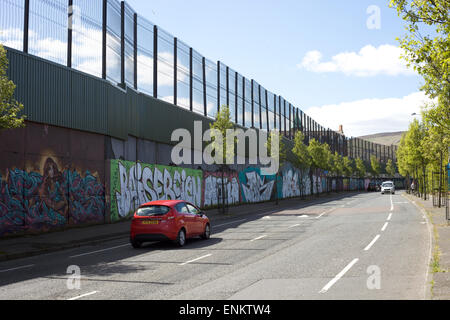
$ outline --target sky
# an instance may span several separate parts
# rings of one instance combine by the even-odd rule
[[[412,113],[420,113],[420,107],[428,100],[420,90],[422,79],[399,58],[402,53],[396,38],[405,34],[404,22],[397,14],[396,10],[388,6],[389,0],[347,0],[343,1],[327,0],[308,1],[304,0],[229,0],[225,1],[209,0],[129,0],[128,2],[136,12],[178,38],[212,61],[219,60],[247,78],[253,79],[273,93],[280,95],[324,126],[336,130],[341,123],[347,136],[358,136],[383,132],[394,132],[407,130],[409,123],[413,120]]]

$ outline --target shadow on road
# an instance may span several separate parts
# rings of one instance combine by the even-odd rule
[[[264,212],[279,210],[274,216],[279,217],[288,216],[292,217],[306,215],[313,217],[319,213],[295,213],[296,210],[304,209],[310,206],[327,206],[330,202],[338,201],[352,197],[352,200],[363,198],[365,194],[352,192],[353,193],[335,194],[329,195],[325,198],[318,197],[310,200],[290,199],[280,201],[280,205],[265,206],[263,211],[252,211],[252,205],[245,206],[242,213],[216,223],[212,222],[213,233],[211,238],[207,240],[195,239],[189,239],[184,248],[177,248],[172,242],[160,242],[146,243],[139,250],[126,245],[129,241],[128,237],[99,245],[93,246],[85,246],[67,251],[56,252],[48,255],[43,255],[25,259],[9,261],[4,265],[9,265],[11,269],[33,263],[33,267],[8,272],[0,273],[0,287],[37,278],[66,280],[70,276],[67,272],[68,266],[75,265],[79,266],[82,271],[82,277],[94,281],[135,282],[118,279],[110,280],[104,278],[110,276],[118,276],[153,269],[157,269],[159,264],[179,264],[184,262],[177,258],[180,252],[188,251],[217,250],[225,250],[257,252],[265,249],[257,249],[235,248],[231,249],[223,248],[211,248],[221,242],[233,239],[224,239],[213,235],[227,230],[237,228],[243,224],[260,220]],[[151,259],[152,253],[162,252],[173,253],[173,259],[166,261],[159,261]],[[85,256],[71,258],[70,254],[80,254],[94,252]],[[204,265],[208,263],[199,261],[191,264]],[[225,263],[209,263],[212,265],[230,265]],[[120,245],[120,248],[109,250],[108,248]],[[138,281],[138,283],[154,283],[152,282]],[[288,240],[280,237],[280,241]],[[155,283],[167,285],[171,283]],[[2,266],[2,270],[9,268]],[[219,227],[214,227],[215,223]]]

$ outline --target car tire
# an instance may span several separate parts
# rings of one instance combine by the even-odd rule
[[[202,239],[206,240],[210,239],[211,233],[211,228],[209,224],[206,224],[205,229],[205,231],[201,236]]]
[[[181,229],[179,232],[175,241],[175,244],[179,247],[183,247],[186,243],[186,233],[184,229]]]
[[[137,249],[141,248],[142,243],[138,241],[134,240],[131,240],[131,244],[133,248]]]

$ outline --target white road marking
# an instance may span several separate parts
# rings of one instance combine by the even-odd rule
[[[383,233],[385,231],[389,223],[387,222],[386,222],[381,230]]]
[[[73,298],[67,299],[70,300],[75,300],[88,296],[93,295],[97,293],[98,293],[98,291],[94,291],[89,293],[87,293]]]
[[[247,219],[240,219],[242,220],[238,220],[227,223],[222,224],[218,225],[214,225],[213,227],[219,227],[227,225],[233,224],[238,222],[247,221]]]
[[[351,263],[344,268],[340,273],[327,284],[319,293],[325,293],[340,279],[360,260],[358,259],[354,259]]]
[[[390,198],[391,203],[391,207],[390,211],[394,211],[394,205],[392,195],[391,193]]]
[[[315,218],[318,219],[325,215],[326,214],[328,213],[326,212],[324,212],[317,217]]]
[[[301,225],[299,224],[295,224],[295,225],[288,227],[288,229],[293,228]]]
[[[263,235],[263,236],[258,237],[254,239],[250,240],[250,242],[252,242],[263,239],[263,238],[267,237],[267,235]]]
[[[23,269],[33,267],[34,265],[33,263],[32,265],[28,265],[14,268],[3,270],[0,271],[0,273],[2,273],[12,271]]]
[[[76,255],[72,256],[68,257],[70,258],[74,258],[89,255],[101,252],[112,250],[123,247],[128,246],[130,246],[130,244],[126,244],[118,246],[117,246],[100,250],[90,252]]]
[[[392,213],[390,213],[387,219],[387,221],[390,221],[392,217]]]
[[[266,220],[267,220],[272,218],[269,216],[265,216],[261,219]]]
[[[372,241],[364,250],[365,251],[371,250],[370,249],[380,237],[380,235],[377,235]]]
[[[309,216],[307,215],[303,215],[301,216],[297,217],[299,218],[309,218]]]
[[[181,266],[186,265],[193,262],[206,258],[212,256],[212,254],[209,254],[202,256],[198,258],[188,261],[184,263],[178,264]]]

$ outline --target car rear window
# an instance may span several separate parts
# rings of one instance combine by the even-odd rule
[[[150,206],[147,206],[139,208],[136,213],[137,216],[159,216],[167,214],[170,210],[170,208],[166,206],[154,205]]]

